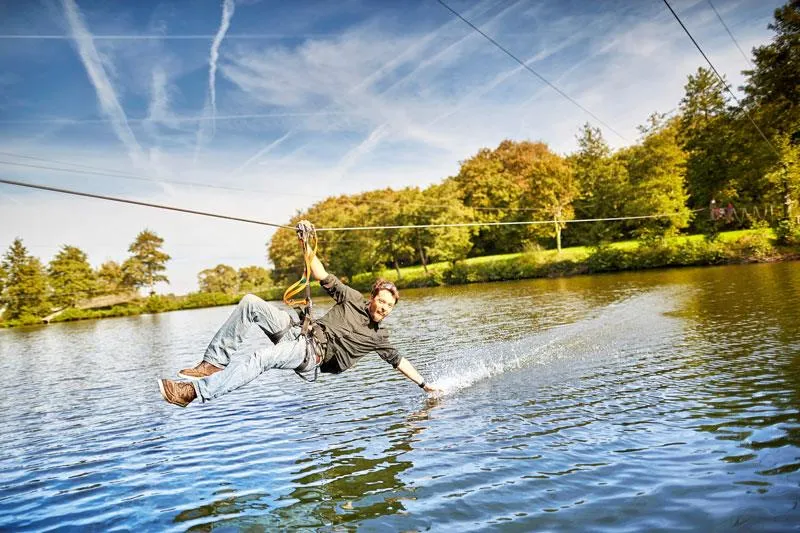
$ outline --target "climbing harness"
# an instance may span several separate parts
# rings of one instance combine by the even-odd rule
[[[304,380],[311,382],[316,381],[325,350],[325,346],[314,336],[315,321],[313,315],[313,304],[310,285],[311,275],[311,263],[317,252],[317,240],[316,229],[309,221],[301,221],[295,228],[303,251],[304,261],[303,277],[285,290],[283,301],[287,306],[296,308],[301,321],[293,321],[288,328],[276,335],[278,341],[291,327],[301,326],[301,335],[306,338],[306,353],[303,363],[294,370]],[[304,291],[305,298],[301,299],[293,298]],[[313,369],[313,374],[310,378],[306,374]]]

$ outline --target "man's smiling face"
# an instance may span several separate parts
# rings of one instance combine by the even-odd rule
[[[395,306],[396,300],[393,295],[389,290],[379,290],[369,301],[368,309],[371,318],[374,322],[379,323],[389,315]]]

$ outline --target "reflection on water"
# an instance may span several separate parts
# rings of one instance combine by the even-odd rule
[[[789,531],[800,522],[800,263],[637,273],[407,291],[389,325],[402,353],[449,392],[442,398],[430,401],[375,356],[351,371],[307,385],[290,373],[272,372],[220,400],[179,410],[160,401],[154,379],[194,362],[231,308],[223,308],[0,331],[0,357],[6,381],[0,392],[0,530],[243,530],[397,531],[406,530],[599,531],[706,530]]]

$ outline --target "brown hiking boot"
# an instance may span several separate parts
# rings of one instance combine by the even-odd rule
[[[159,379],[159,388],[162,395],[165,400],[170,403],[181,407],[185,407],[194,400],[197,396],[193,385],[189,383],[176,381],[165,379]]]
[[[190,379],[202,379],[222,370],[222,369],[211,364],[205,361],[203,361],[192,368],[183,369],[178,372],[179,377]]]

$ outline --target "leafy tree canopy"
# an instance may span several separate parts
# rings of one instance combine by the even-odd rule
[[[154,292],[154,287],[156,283],[162,282],[169,283],[168,279],[163,273],[166,269],[166,263],[172,258],[161,250],[164,240],[152,231],[146,229],[139,233],[128,249],[131,255],[122,265],[125,285],[135,288],[149,287],[151,296]]]
[[[91,296],[96,290],[98,286],[95,274],[88,261],[86,253],[74,246],[64,245],[48,265],[48,272],[50,284],[53,291],[51,298],[52,302],[58,307],[75,306],[80,300]]]
[[[213,268],[201,271],[198,275],[198,280],[201,292],[213,292],[229,294],[234,294],[238,292],[239,288],[239,277],[236,270],[230,265],[220,264]]]
[[[30,255],[20,239],[16,238],[3,257],[1,265],[5,273],[5,281],[1,299],[5,309],[3,316],[6,320],[33,320],[45,316],[51,308],[47,298],[48,288],[46,272],[40,260]]]

